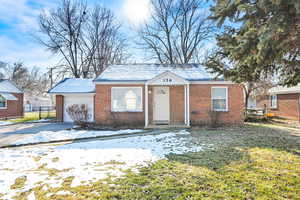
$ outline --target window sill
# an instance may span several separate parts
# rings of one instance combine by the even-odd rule
[[[229,110],[212,110],[215,112],[229,112]]]
[[[8,108],[6,107],[0,107],[0,110],[4,110]]]
[[[113,113],[141,113],[144,111],[110,111]]]

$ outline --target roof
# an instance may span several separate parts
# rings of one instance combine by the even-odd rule
[[[271,88],[269,91],[270,94],[283,94],[296,93],[300,93],[300,84],[296,85],[298,86],[288,87],[279,86]]]
[[[23,93],[23,91],[18,88],[12,81],[5,79],[0,79],[0,92],[3,93]]]
[[[51,89],[47,92],[50,93],[54,94],[67,93],[94,93],[95,91],[95,84],[93,83],[93,79],[89,79],[73,78],[66,78],[57,84]]]
[[[96,82],[109,82],[111,81],[116,82],[121,81],[119,82],[126,81],[147,81],[152,79],[158,75],[163,73],[169,71],[175,74],[180,77],[189,81],[202,81],[213,80],[212,75],[207,72],[202,65],[196,64],[178,64],[174,65],[168,64],[129,64],[127,65],[111,65],[106,68],[103,73],[94,80]]]

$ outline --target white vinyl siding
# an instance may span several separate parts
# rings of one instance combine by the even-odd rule
[[[226,87],[212,87],[211,92],[212,106],[212,110],[215,111],[228,111],[228,88]]]
[[[270,98],[270,107],[274,109],[277,108],[277,95],[271,95]]]
[[[111,90],[111,111],[114,112],[141,112],[143,111],[142,94],[142,87],[112,87]]]

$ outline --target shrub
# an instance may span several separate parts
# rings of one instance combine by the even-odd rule
[[[209,120],[209,126],[213,128],[218,127],[219,123],[218,123],[220,112],[215,111],[211,110],[208,110],[208,114],[210,122]]]
[[[73,104],[67,108],[67,112],[72,120],[78,125],[83,128],[87,127],[88,121],[90,118],[90,114],[88,112],[88,108],[87,104],[83,104],[77,105],[79,104]]]

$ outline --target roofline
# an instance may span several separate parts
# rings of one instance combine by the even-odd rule
[[[292,91],[269,91],[269,94],[291,94],[300,93],[300,90],[296,90]]]
[[[60,81],[52,87],[52,88],[47,91],[47,93],[52,93],[51,90],[52,90],[60,84],[64,82],[69,79],[71,78],[64,78],[64,79]]]
[[[95,82],[146,82],[151,80],[153,79],[147,79],[135,80],[131,79],[127,80],[120,80],[104,79],[96,79],[92,81]],[[210,78],[194,79],[187,79],[183,78],[180,76],[176,75],[176,74],[171,72],[171,73],[179,77],[188,81],[226,81],[223,79],[218,79]],[[155,75],[154,79],[156,77]],[[161,75],[160,73],[159,75]]]
[[[96,94],[96,92],[94,91],[92,92],[51,92],[48,94]]]
[[[127,85],[134,84],[146,84],[147,81],[98,81],[94,83],[100,85],[119,84]],[[220,80],[195,80],[188,83],[193,84],[237,84],[233,82],[232,81]]]
[[[12,84],[15,88],[17,88],[20,92],[17,93],[24,93],[24,91],[17,86],[14,82],[8,79],[1,79],[1,83],[3,81],[7,81]]]

